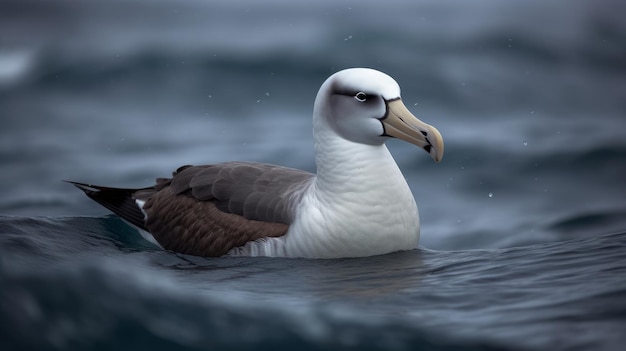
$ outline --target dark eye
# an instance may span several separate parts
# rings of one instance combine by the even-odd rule
[[[366,94],[362,92],[358,92],[355,96],[355,100],[356,99],[361,102],[362,102],[366,101],[368,97],[367,94]]]

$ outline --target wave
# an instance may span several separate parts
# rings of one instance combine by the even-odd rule
[[[0,346],[4,349],[128,349],[149,346],[154,349],[196,350],[210,348],[239,350],[256,349],[340,349],[501,350],[563,348],[590,344],[601,346],[622,344],[623,334],[611,334],[611,326],[624,316],[620,307],[626,288],[615,272],[623,269],[626,233],[495,250],[436,251],[423,249],[361,259],[309,260],[269,258],[204,258],[183,255],[156,249],[116,216],[50,218],[0,217]],[[569,329],[573,314],[577,315],[576,326],[604,320],[604,327],[595,326],[592,340],[586,335],[571,336],[564,345],[562,340],[534,338],[539,324],[544,332]]]
[[[148,244],[139,242],[139,236],[115,216],[101,217],[36,218],[2,217],[0,221],[0,280],[2,284],[0,291],[0,344],[5,350],[20,349],[62,350],[69,349],[132,349],[148,347],[157,350],[201,350],[206,348],[240,350],[323,350],[330,349],[389,350],[419,349],[430,350],[510,350],[492,342],[442,337],[433,331],[391,316],[382,318],[343,305],[312,299],[277,299],[265,294],[246,292],[242,285],[228,292],[210,289],[211,281],[202,282],[193,278],[213,275],[214,284],[218,282],[215,270],[244,272],[260,264],[266,275],[276,269],[287,269],[280,261],[264,259],[228,259],[222,260],[197,258],[155,250]],[[342,278],[338,284],[347,284]]]

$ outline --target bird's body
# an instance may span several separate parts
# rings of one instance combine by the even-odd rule
[[[330,77],[321,87],[315,102],[313,125],[317,174],[273,165],[247,162],[231,162],[206,166],[185,166],[178,169],[170,179],[158,179],[155,186],[142,189],[119,189],[94,186],[73,182],[89,196],[153,237],[162,248],[202,256],[238,255],[325,258],[368,256],[417,248],[420,224],[416,203],[401,172],[383,142],[390,137],[397,137],[422,147],[438,162],[443,153],[443,142],[438,131],[415,118],[401,103],[399,86],[388,76],[375,70],[358,68],[341,71]]]

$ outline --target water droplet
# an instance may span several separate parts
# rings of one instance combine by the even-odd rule
[[[493,193],[491,192],[488,194],[489,198],[492,198],[493,197]]]
[[[525,140],[523,143],[524,146],[527,146],[528,144],[527,140],[526,142]]]
[[[269,92],[266,92],[265,94],[266,96],[270,96]]]
[[[352,39],[352,35],[347,36],[349,37],[344,38],[344,42],[345,41]]]
[[[260,103],[262,101],[259,99],[255,101],[258,103]]]

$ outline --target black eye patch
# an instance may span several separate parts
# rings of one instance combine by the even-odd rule
[[[357,100],[361,102],[365,102],[368,98],[368,95],[362,92],[359,92],[354,95],[354,96]]]
[[[355,99],[360,102],[367,103],[372,103],[377,101],[378,94],[371,94],[361,91],[353,90],[336,87],[332,90],[332,95],[339,95],[351,97]]]

